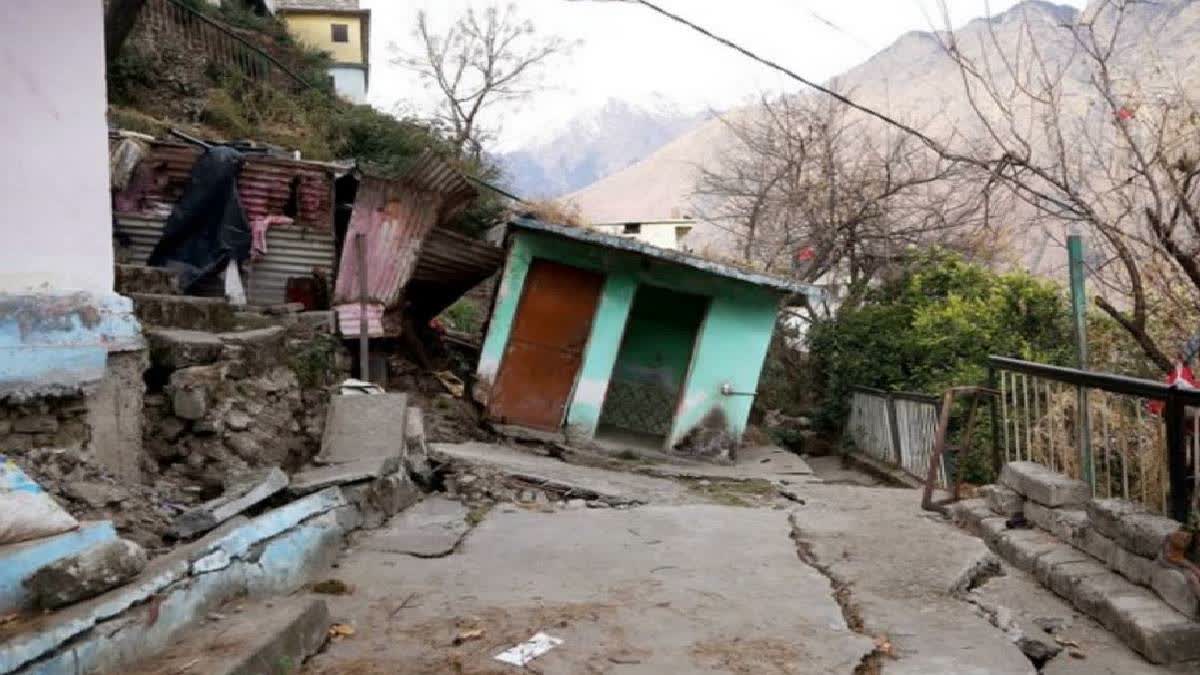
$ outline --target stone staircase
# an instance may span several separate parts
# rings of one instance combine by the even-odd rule
[[[1150,513],[1133,503],[1114,499],[1092,499],[1090,487],[1031,462],[1011,462],[1004,467],[999,484],[983,488],[983,498],[959,502],[949,506],[952,520],[981,537],[1000,557],[1037,578],[1040,583],[1106,627],[1153,664],[1172,664],[1195,661],[1200,668],[1200,599],[1190,589],[1182,572],[1159,561],[1165,535],[1178,530],[1176,521]],[[1028,526],[1014,528],[1021,518]]]

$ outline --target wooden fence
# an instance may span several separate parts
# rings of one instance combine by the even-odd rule
[[[857,450],[877,460],[897,467],[921,481],[925,480],[937,432],[941,403],[937,397],[921,394],[902,392],[890,392],[862,387],[855,387],[852,392],[850,414],[844,431]],[[945,467],[938,467],[938,487],[945,487]]]

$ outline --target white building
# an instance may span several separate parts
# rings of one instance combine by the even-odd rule
[[[669,220],[592,224],[590,228],[608,234],[631,238],[661,248],[689,252],[686,239],[697,223],[690,219]]]

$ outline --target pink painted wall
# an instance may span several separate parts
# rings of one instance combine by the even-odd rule
[[[0,145],[4,150],[0,160],[4,165],[0,191],[0,293],[40,290],[80,290],[104,294],[113,291],[113,264],[109,199],[102,0],[0,0]]]

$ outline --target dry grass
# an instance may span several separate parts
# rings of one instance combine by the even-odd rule
[[[1165,436],[1162,418],[1145,410],[1145,400],[1091,390],[1088,395],[1089,427],[1098,498],[1119,497],[1138,502],[1155,511],[1164,512],[1168,493]],[[1079,424],[1076,391],[1073,387],[1031,379],[1028,385],[1028,406],[1025,405],[1027,387],[1018,381],[1015,407],[1011,390],[1007,402],[1007,427],[1001,430],[1001,440],[1009,453],[1007,459],[1031,459],[1074,478],[1082,478],[1077,439]]]
[[[561,202],[550,200],[543,200],[539,201],[527,202],[522,206],[524,214],[544,222],[572,227],[585,227],[589,224],[582,214],[578,205],[571,203],[565,204]]]

